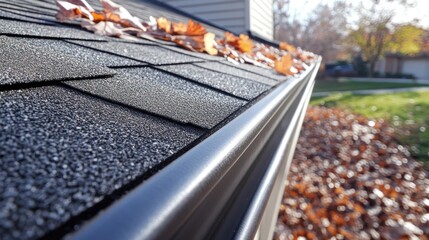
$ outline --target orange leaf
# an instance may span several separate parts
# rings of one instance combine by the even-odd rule
[[[204,36],[204,49],[208,54],[212,55],[216,55],[218,54],[218,50],[214,47],[215,41],[215,34],[213,33],[206,33]]]
[[[160,18],[158,18],[157,21],[158,28],[168,33],[171,33],[171,22],[166,19],[167,18],[162,17]]]
[[[187,49],[192,51],[203,52],[204,50],[204,36],[189,36],[182,35],[178,36],[173,36],[172,39],[175,43]]]
[[[296,48],[292,45],[291,45],[286,42],[280,42],[279,48],[282,50],[288,51],[290,53],[294,53],[296,52]]]
[[[93,20],[96,24],[97,23],[101,21],[105,21],[106,19],[106,18],[105,14],[98,12],[91,12],[92,18],[93,16]]]
[[[182,22],[176,23],[177,22],[172,22],[172,34],[179,35],[185,35],[187,31],[187,25]]]
[[[74,0],[70,2],[66,1],[56,0],[56,5],[57,5],[59,9],[57,15],[56,13],[56,18],[61,21],[77,18],[86,18],[92,20],[92,17],[91,12],[95,11],[94,10],[85,0]]]
[[[293,62],[292,56],[288,54],[289,55],[284,55],[279,61],[275,61],[275,70],[279,73],[286,75],[293,75],[293,74],[290,70],[292,66]]]
[[[142,24],[140,19],[136,17],[131,15],[124,7],[109,0],[100,0],[100,4],[101,2],[103,9],[103,11],[106,15],[110,22],[111,21],[117,23],[124,27],[132,27],[145,31],[147,30]]]
[[[225,32],[225,41],[228,43],[232,43],[232,45],[236,45],[235,44],[238,40],[239,38],[233,34],[228,32]]]
[[[252,40],[250,40],[248,36],[241,33],[238,42],[238,49],[242,52],[246,53],[250,53],[251,52],[253,47],[253,43]]]
[[[195,22],[191,20],[189,20],[187,26],[187,28],[186,35],[191,36],[200,36],[205,34],[206,32],[206,31],[205,27],[200,24]]]

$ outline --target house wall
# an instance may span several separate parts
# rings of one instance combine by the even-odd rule
[[[269,40],[273,40],[273,13],[272,8],[273,0],[162,0],[166,3],[188,13],[211,22],[217,25],[225,28],[234,33],[245,33],[249,30]]]
[[[412,74],[418,79],[424,79],[429,80],[429,59],[405,59],[407,60],[403,60],[402,65],[401,72],[404,73]]]
[[[225,28],[233,32],[240,33],[246,31],[246,25],[245,0],[177,0],[162,0],[170,5],[188,13],[211,22],[215,24]]]
[[[273,4],[273,0],[249,0],[250,21],[249,25],[251,31],[269,40],[273,40],[274,30]]]

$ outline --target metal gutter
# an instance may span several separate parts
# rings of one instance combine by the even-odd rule
[[[295,147],[297,133],[301,123],[320,60],[298,78],[284,82],[258,102],[236,118],[122,198],[94,219],[82,229],[73,235],[71,239],[246,239],[254,237],[270,198],[276,177],[281,170],[279,166],[287,164]]]

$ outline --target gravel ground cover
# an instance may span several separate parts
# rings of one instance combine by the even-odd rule
[[[274,239],[417,239],[429,239],[429,175],[422,164],[412,159],[407,149],[397,143],[393,129],[383,120],[375,121],[334,108],[310,107],[305,120],[293,162],[291,166],[283,199],[280,208],[278,222]]]

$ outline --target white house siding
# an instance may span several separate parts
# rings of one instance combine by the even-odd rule
[[[429,60],[427,59],[411,59],[409,60],[404,60],[402,66],[401,72],[404,73],[412,74],[418,79],[422,79],[429,80]]]
[[[250,14],[250,22],[249,26],[251,31],[267,39],[272,40],[273,38],[273,25],[274,27],[273,18],[273,0],[249,0],[250,8],[249,6]]]
[[[183,11],[213,23],[235,33],[247,33],[248,30],[270,40],[273,40],[273,13],[272,8],[273,0],[194,0],[162,0],[166,3]]]

